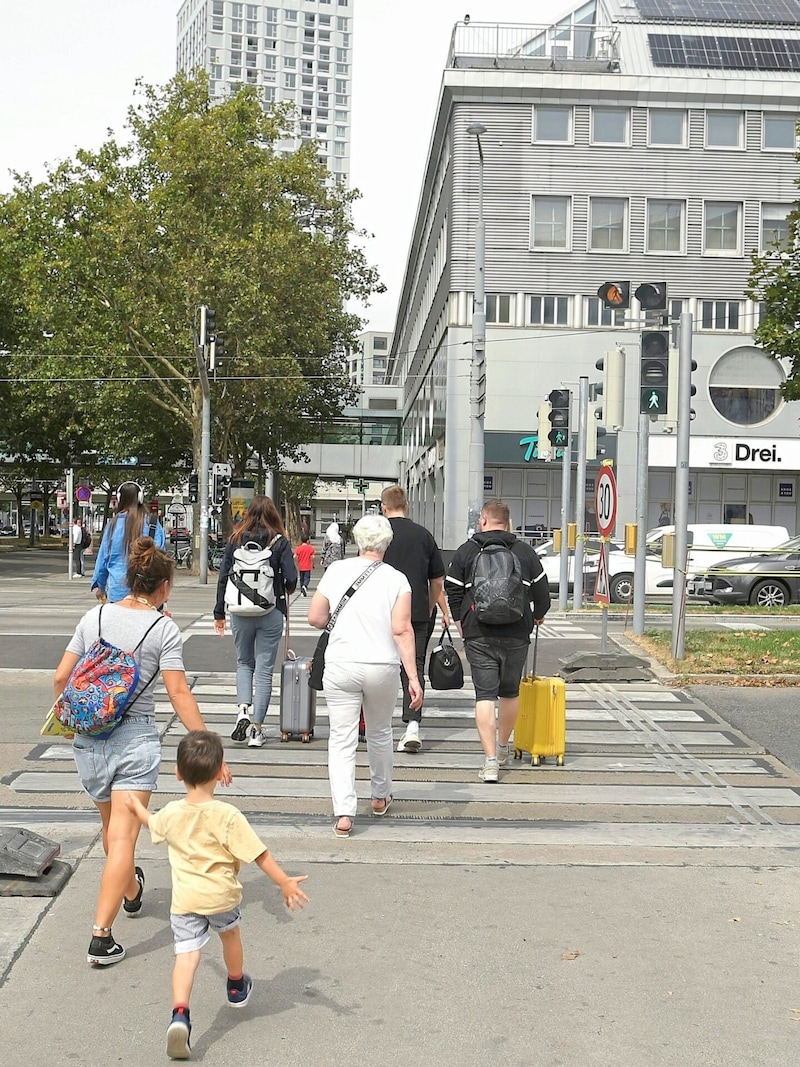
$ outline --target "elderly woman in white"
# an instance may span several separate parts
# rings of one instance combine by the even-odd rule
[[[329,718],[329,776],[335,820],[334,834],[348,838],[353,826],[357,807],[355,778],[359,715],[363,706],[366,725],[373,816],[384,816],[392,803],[392,772],[393,766],[392,717],[398,694],[400,661],[407,673],[413,709],[421,707],[423,695],[416,668],[414,631],[411,622],[411,589],[405,576],[381,560],[392,538],[392,527],[384,516],[372,515],[360,519],[353,531],[359,557],[337,561],[326,570],[309,605],[308,620],[313,626],[324,630],[344,595],[350,593],[331,631],[326,653],[323,683]]]

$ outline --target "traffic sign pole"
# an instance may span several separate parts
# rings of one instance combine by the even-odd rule
[[[601,636],[601,652],[605,653],[608,649],[608,609],[610,602],[610,585],[608,569],[608,543],[615,527],[617,512],[617,489],[616,482],[610,462],[605,462],[598,475],[595,487],[595,510],[598,527],[601,537],[601,548],[594,593],[594,600],[602,605]]]

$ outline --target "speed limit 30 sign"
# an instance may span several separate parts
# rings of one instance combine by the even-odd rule
[[[604,465],[600,470],[596,481],[595,496],[595,509],[598,531],[603,536],[610,536],[616,523],[617,507],[617,490],[616,483],[612,468]]]

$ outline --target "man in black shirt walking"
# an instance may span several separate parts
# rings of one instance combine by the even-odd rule
[[[407,518],[408,503],[404,490],[397,484],[384,490],[381,497],[382,513],[389,521],[393,531],[393,538],[386,551],[384,561],[403,573],[408,579],[412,591],[411,620],[415,635],[417,669],[420,682],[423,686],[426,651],[431,630],[430,623],[431,616],[442,593],[445,570],[439,549],[432,535],[423,527]],[[420,728],[421,711],[410,708],[410,698],[406,673],[401,666],[401,680],[403,691],[403,707],[402,718],[407,728],[397,747],[398,752],[418,752],[421,746]]]

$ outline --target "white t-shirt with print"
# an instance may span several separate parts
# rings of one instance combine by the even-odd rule
[[[407,577],[389,565],[382,562],[357,589],[337,617],[326,651],[326,662],[400,663],[400,656],[393,637],[391,614],[399,595],[412,592]],[[327,598],[333,613],[347,589],[374,561],[361,557],[337,561],[331,564],[318,584],[317,591]]]

